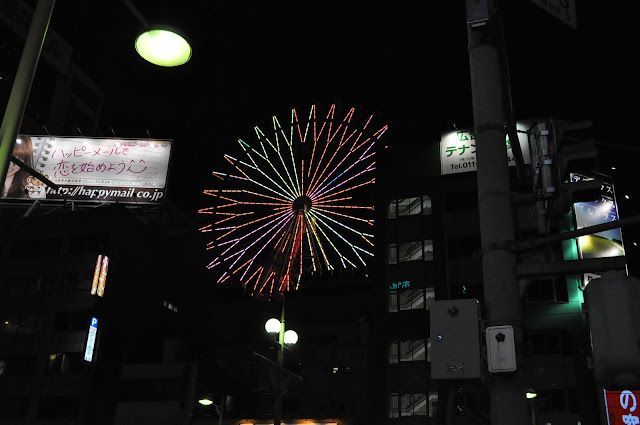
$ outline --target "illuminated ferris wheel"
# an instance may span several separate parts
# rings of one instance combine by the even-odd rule
[[[207,268],[217,270],[217,283],[239,282],[251,296],[270,298],[297,289],[307,274],[344,268],[366,266],[368,258],[373,256],[373,208],[370,190],[375,180],[375,145],[389,127],[374,124],[373,116],[358,118],[354,107],[341,116],[332,104],[325,113],[313,106],[303,115],[294,108],[284,125],[275,115],[268,131],[254,126],[255,136],[249,141],[238,139],[238,154],[224,154],[229,169],[212,173],[217,179],[213,187],[202,192],[210,198],[211,205],[198,211],[209,219],[200,231],[210,235],[206,248],[211,254]]]

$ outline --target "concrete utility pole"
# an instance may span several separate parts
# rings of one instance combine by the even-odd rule
[[[4,183],[14,146],[22,121],[40,56],[55,3],[55,0],[39,0],[35,10],[27,36],[25,45],[16,73],[0,129],[0,183]]]
[[[478,201],[482,248],[482,263],[484,287],[484,304],[489,326],[510,325],[514,328],[516,348],[522,340],[522,315],[519,288],[515,273],[516,257],[508,243],[514,240],[514,225],[506,145],[506,120],[505,90],[498,45],[500,36],[496,13],[491,0],[467,0],[468,45],[476,143],[478,194]],[[520,369],[515,372],[491,374],[488,380],[492,425],[514,425],[531,423],[527,411],[527,404]]]

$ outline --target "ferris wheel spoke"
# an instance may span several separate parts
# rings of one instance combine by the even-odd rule
[[[281,180],[288,189],[293,197],[298,196],[296,192],[295,187],[282,157],[279,146],[277,136],[277,132],[275,133],[276,137],[276,144],[275,146],[259,127],[255,126],[254,129],[264,153],[264,157],[261,156],[271,167]],[[265,141],[277,155],[283,168],[289,179],[289,183],[288,183],[277,169],[274,164],[270,159],[267,150],[264,145],[263,141]],[[290,182],[291,186],[289,186]]]
[[[360,255],[359,251],[368,255],[372,256],[374,254],[357,245],[349,241],[345,238],[330,225],[318,217],[316,217],[318,221],[322,224],[328,229],[335,235],[350,247],[354,253],[358,258],[363,265],[366,266],[366,263]],[[321,227],[318,228],[322,229]]]
[[[277,152],[283,166],[292,185],[296,191],[297,196],[302,196],[302,193],[300,191],[300,185],[297,174],[297,169],[294,158],[292,145],[293,141],[292,138],[288,138],[281,126],[279,121],[275,115],[273,118],[273,125],[276,143],[278,147],[278,151]],[[278,133],[280,133],[285,141],[286,146],[287,145],[290,156],[292,169],[295,179],[292,179],[291,175],[288,168],[285,164],[280,151],[279,146],[279,140]]]
[[[358,130],[355,130],[345,141],[341,141],[339,148],[347,143],[355,133],[359,133],[353,142],[348,152],[336,166],[332,168],[328,176],[323,180],[325,181],[330,178],[332,174],[339,170],[341,165],[355,152],[356,152],[362,147],[366,145],[370,142],[375,143],[375,141],[372,142],[372,136],[367,137],[362,143],[358,143],[369,125],[373,117],[374,116],[370,115],[363,127]],[[318,179],[315,183],[312,189],[310,189],[310,192],[316,188],[317,188],[318,184],[322,183],[321,179]],[[337,152],[333,154],[335,155]]]
[[[362,162],[363,162],[375,155],[375,150],[369,154],[365,156],[374,145],[372,142],[367,148],[360,157],[339,174],[330,181],[326,181],[333,173],[331,173],[319,188],[318,185],[314,186],[318,189],[314,189],[309,196],[313,197],[321,193],[329,186],[338,180]],[[334,168],[334,172],[338,169],[342,162]],[[368,164],[367,168],[371,165],[372,164]],[[338,186],[337,183],[333,188]]]
[[[316,222],[316,227],[320,233],[324,236],[325,239],[333,249],[335,253],[339,256],[339,257],[344,269],[346,266],[345,261],[354,268],[357,267],[354,263],[339,250],[326,232],[324,231],[323,226],[317,224],[317,222],[324,224],[315,214],[311,214],[313,215]],[[331,230],[330,226],[324,225]],[[355,254],[359,257],[357,253]]]
[[[367,224],[368,225],[373,226],[373,223],[374,224],[372,219],[366,219],[359,217],[326,209],[324,208],[326,207],[316,207],[315,210],[318,211],[322,211],[329,214],[335,215],[340,217],[344,217],[352,220],[362,222]],[[373,209],[373,206],[369,208]],[[349,208],[348,205],[347,208]],[[357,207],[352,207],[355,208]]]
[[[305,215],[305,220],[309,229],[310,229],[313,236],[314,240],[317,245],[319,250],[322,255],[321,259],[325,259],[324,260],[327,270],[332,270],[335,268],[331,264],[325,251],[321,240],[317,230],[317,226],[314,219],[307,212]]]
[[[339,134],[342,128],[342,135],[337,143],[337,146],[330,158],[325,164],[321,172],[318,177],[312,180],[309,190],[312,191],[323,179],[324,174],[329,168],[338,154],[341,153],[341,148],[346,145],[352,136],[358,132],[358,130],[354,130],[345,141],[345,137],[349,129],[350,124],[356,108],[351,108],[342,121],[336,130],[333,135],[329,136],[326,147],[331,143],[337,134]]]
[[[282,192],[278,192],[270,188],[270,190],[290,199],[294,199],[295,195],[294,193],[280,174],[275,168],[269,159],[263,144],[260,142],[265,154],[264,156],[257,151],[245,142],[239,139],[239,142],[244,152],[254,165],[249,167],[253,169],[277,187]],[[269,164],[283,183],[286,189],[281,186],[271,178],[259,167],[249,151],[250,150]],[[257,182],[252,180],[255,183],[261,186],[267,187]]]
[[[272,237],[275,237],[282,228],[287,224],[287,220],[290,218],[291,214],[285,216],[278,225],[270,228],[257,238],[250,244],[245,248],[225,258],[225,260],[235,257],[237,258],[234,261],[227,269],[232,270],[236,263],[243,257],[246,252],[261,240],[265,237],[271,233],[273,233]],[[259,255],[260,251],[255,255]]]
[[[366,238],[373,238],[374,236],[375,235],[363,232],[362,232],[351,227],[332,218],[316,209],[311,213],[330,221],[331,222],[360,236],[362,236]],[[321,220],[323,223],[325,222]]]

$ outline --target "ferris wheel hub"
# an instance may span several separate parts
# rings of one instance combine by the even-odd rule
[[[311,209],[312,205],[312,200],[308,197],[303,195],[295,199],[292,204],[292,209],[295,211],[307,211]]]

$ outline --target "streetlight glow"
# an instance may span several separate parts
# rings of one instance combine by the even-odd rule
[[[532,390],[530,390],[526,392],[526,398],[528,399],[532,399],[537,397],[537,393]]]
[[[270,318],[265,324],[265,329],[267,333],[274,334],[281,332],[280,331],[281,324],[279,320],[275,318]],[[286,337],[286,332],[285,334],[285,339]]]
[[[199,398],[198,403],[204,406],[209,406],[213,404],[213,401],[210,399],[206,397],[204,397],[200,399]]]
[[[287,344],[296,344],[298,340],[298,336],[296,332],[293,330],[287,330],[284,334],[284,343]]]
[[[190,60],[192,52],[191,46],[185,38],[170,28],[159,28],[157,27],[148,29],[137,37],[135,41],[135,48],[139,55],[146,60],[156,65],[166,67],[173,67],[182,65]]]

